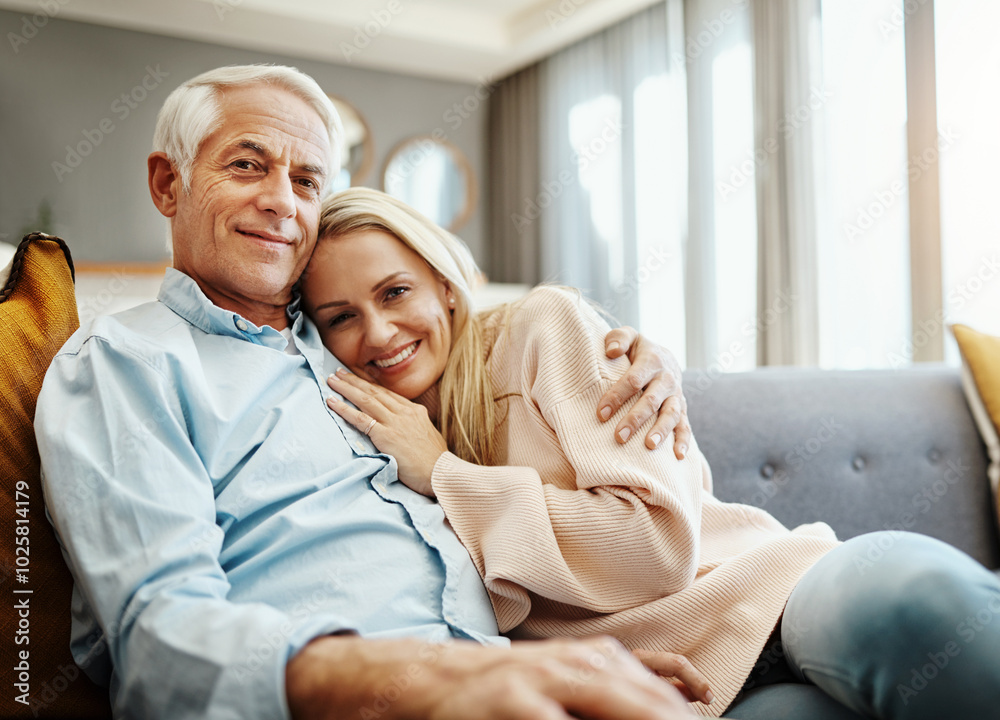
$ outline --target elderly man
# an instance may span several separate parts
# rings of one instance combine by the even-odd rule
[[[321,199],[339,164],[335,149],[340,121],[315,81],[290,68],[251,66],[213,70],[177,88],[162,108],[148,165],[151,199],[170,222],[174,255],[157,302],[97,320],[74,335],[54,359],[38,402],[36,422],[48,507],[75,577],[73,631],[74,656],[93,678],[110,686],[116,717],[334,718],[355,715],[384,718],[674,718],[687,713],[679,694],[609,640],[511,643],[501,636],[477,571],[436,505],[397,482],[394,461],[325,407],[326,378],[336,364],[301,311],[293,286],[313,250]],[[676,418],[660,418],[655,429],[666,438]],[[645,418],[638,410],[626,421],[634,432]],[[601,403],[616,409],[623,400],[609,397]]]

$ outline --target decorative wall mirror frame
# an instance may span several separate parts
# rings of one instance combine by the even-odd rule
[[[468,222],[476,206],[478,190],[472,167],[464,153],[454,144],[433,135],[417,135],[405,139],[395,145],[387,157],[382,179],[383,190],[410,205],[449,231],[455,232]]]
[[[335,180],[334,189],[339,190],[363,183],[371,171],[375,157],[375,147],[370,127],[364,117],[354,105],[342,97],[327,93],[340,115],[344,130],[344,140],[341,147],[342,165],[341,173]]]

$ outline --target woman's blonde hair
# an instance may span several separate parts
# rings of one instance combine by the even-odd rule
[[[477,317],[471,292],[478,279],[479,271],[467,247],[459,239],[404,203],[389,195],[369,188],[355,187],[335,194],[324,201],[319,224],[318,243],[314,253],[323,253],[323,242],[363,230],[381,230],[394,236],[419,255],[442,280],[447,281],[456,300],[452,320],[452,346],[439,388],[440,407],[436,423],[451,451],[464,460],[482,465],[496,464],[496,451],[492,439],[495,420],[494,400],[486,366],[486,353],[481,319]]]

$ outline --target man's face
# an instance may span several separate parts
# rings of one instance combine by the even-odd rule
[[[184,192],[179,179],[175,182],[177,201],[172,221],[174,267],[192,277],[214,303],[229,310],[288,304],[291,287],[304,269],[315,244],[322,189],[329,173],[330,148],[327,131],[318,114],[297,96],[281,88],[258,85],[225,90],[219,99],[223,124],[204,140],[191,170],[190,193]]]

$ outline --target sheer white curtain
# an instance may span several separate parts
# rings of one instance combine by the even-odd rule
[[[540,174],[535,204],[539,209],[541,279],[578,286],[619,320],[640,327],[643,332],[670,346],[683,359],[685,347],[684,298],[684,246],[687,220],[685,74],[683,59],[683,18],[681,0],[668,0],[546,59],[539,67]]]
[[[715,372],[751,369],[755,364],[755,348],[758,319],[756,308],[757,231],[755,178],[759,164],[767,159],[754,149],[753,61],[749,9],[743,0],[691,0],[685,3],[685,45],[682,63],[686,66],[689,140],[689,237],[686,258],[687,365]]]
[[[751,3],[755,70],[755,146],[766,157],[757,176],[758,240],[757,308],[762,321],[757,324],[757,358],[760,365],[817,365],[819,357],[819,307],[817,267],[817,156],[818,140],[822,138],[823,111],[828,99],[822,84],[819,0],[772,0]]]

